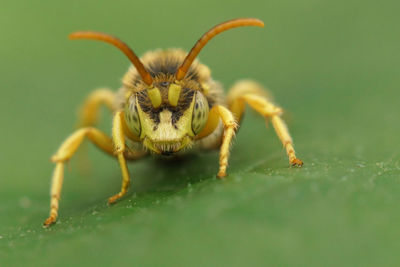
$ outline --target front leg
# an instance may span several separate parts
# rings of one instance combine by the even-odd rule
[[[220,179],[226,176],[226,169],[228,165],[229,154],[230,146],[232,140],[235,134],[235,131],[238,125],[232,113],[226,107],[219,105],[215,105],[210,111],[208,121],[203,132],[199,134],[200,139],[205,136],[211,132],[217,127],[218,123],[221,119],[224,126],[224,130],[221,144],[220,148],[219,167],[219,171],[217,175]]]
[[[113,121],[113,125],[112,132],[115,149],[116,154],[121,168],[122,174],[122,182],[121,191],[113,196],[109,198],[108,203],[110,204],[115,203],[119,199],[125,195],[129,187],[130,183],[130,178],[125,157],[124,153],[126,150],[125,139],[125,135],[123,129],[123,123],[124,117],[122,111],[118,111],[115,115]]]

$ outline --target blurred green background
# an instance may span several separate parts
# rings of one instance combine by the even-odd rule
[[[399,106],[400,68],[399,1],[307,0],[192,1],[8,1],[2,0],[0,12],[0,84],[1,88],[0,109],[0,266],[31,265],[87,266],[96,265],[221,266],[265,265],[292,266],[386,266],[399,264],[400,211]],[[99,86],[117,89],[129,62],[120,52],[106,44],[68,41],[66,36],[73,31],[90,29],[114,34],[130,44],[138,54],[157,48],[180,47],[188,50],[205,31],[215,24],[235,17],[256,17],[265,21],[267,27],[236,29],[217,37],[200,53],[200,60],[210,66],[214,77],[228,88],[238,79],[251,78],[262,82],[273,92],[276,101],[287,110],[285,117],[295,141],[298,156],[306,163],[302,169],[289,168],[286,156],[271,127],[265,128],[264,120],[253,112],[247,113],[232,150],[228,177],[224,182],[214,178],[218,168],[218,152],[189,155],[188,159],[172,162],[149,158],[129,165],[134,181],[129,195],[111,208],[106,205],[107,198],[118,191],[120,186],[120,171],[117,162],[90,146],[91,171],[85,173],[79,172],[79,162],[73,159],[67,169],[61,203],[59,223],[46,230],[40,226],[48,214],[50,177],[54,166],[48,159],[66,136],[73,131],[76,120],[76,110],[88,93]],[[100,127],[109,133],[110,117],[104,109]]]

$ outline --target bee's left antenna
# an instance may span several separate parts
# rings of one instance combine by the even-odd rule
[[[121,50],[130,60],[135,67],[145,83],[152,86],[153,80],[149,72],[147,71],[142,63],[130,47],[123,42],[117,38],[113,36],[104,33],[89,31],[80,31],[78,32],[74,32],[69,35],[69,39],[73,40],[80,39],[99,40],[113,45]]]

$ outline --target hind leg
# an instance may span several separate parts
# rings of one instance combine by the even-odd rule
[[[283,112],[281,108],[276,106],[269,100],[267,95],[263,91],[261,86],[257,83],[250,81],[241,81],[234,85],[228,96],[228,102],[229,108],[232,112],[237,120],[240,121],[246,104],[247,104],[256,111],[267,119],[270,119],[275,131],[283,145],[288,156],[290,165],[295,166],[302,166],[303,162],[296,157],[292,139],[285,123],[280,117]]]
[[[78,127],[81,128],[81,127],[94,126],[96,125],[99,119],[99,115],[101,106],[105,106],[111,111],[113,111],[114,100],[115,98],[115,93],[108,89],[97,89],[89,94],[89,95],[84,102],[79,111],[78,118]]]
[[[96,126],[99,121],[101,108],[104,106],[112,112],[114,108],[115,93],[109,89],[101,88],[93,91],[89,94],[81,106],[78,111],[78,119],[76,127],[79,129],[85,127],[89,127]],[[87,156],[87,146],[86,142],[83,142],[79,151],[77,155],[78,159],[78,168],[82,174],[87,174],[91,169],[91,165],[89,160]]]

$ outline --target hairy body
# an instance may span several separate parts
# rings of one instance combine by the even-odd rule
[[[208,111],[193,100],[197,92],[207,99],[203,102],[210,110],[217,105],[226,106],[226,99],[221,84],[212,79],[210,69],[196,60],[191,66],[187,76],[180,83],[182,88],[176,106],[171,105],[168,98],[170,85],[176,81],[174,75],[188,53],[180,49],[172,49],[168,50],[159,50],[146,53],[141,60],[152,76],[154,87],[160,92],[160,105],[154,108],[145,85],[134,67],[130,68],[123,78],[122,85],[116,95],[113,109],[122,111],[126,110],[129,103],[129,99],[133,94],[137,98],[142,114],[143,123],[146,127],[139,138],[133,135],[127,135],[135,145],[133,149],[137,149],[141,144],[143,149],[157,154],[170,155],[184,149],[195,147],[206,148],[217,148],[222,139],[223,129],[222,121],[209,127],[200,135],[198,131],[203,129],[208,117]],[[134,118],[125,115],[127,123],[134,123]],[[194,135],[187,135],[188,129],[191,124]]]

